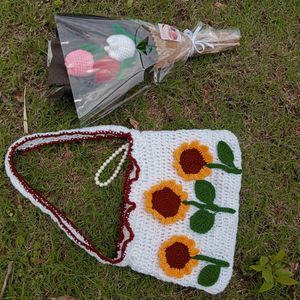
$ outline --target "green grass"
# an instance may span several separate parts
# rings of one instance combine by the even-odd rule
[[[130,127],[129,118],[137,119],[142,130],[193,128],[229,129],[239,137],[243,155],[243,178],[240,203],[240,217],[237,240],[234,273],[230,284],[222,294],[212,297],[200,291],[162,282],[126,269],[101,265],[70,241],[50,220],[15,191],[3,172],[0,179],[0,287],[4,278],[8,261],[14,260],[14,271],[6,292],[4,299],[41,299],[68,294],[83,299],[139,299],[289,299],[293,293],[300,293],[299,287],[295,290],[280,286],[260,296],[257,291],[262,282],[250,276],[247,267],[260,256],[274,253],[285,247],[290,262],[299,261],[300,253],[300,173],[299,151],[300,147],[299,30],[299,5],[297,0],[227,1],[225,8],[216,8],[213,1],[134,1],[132,7],[128,8],[125,1],[79,1],[64,1],[61,7],[58,1],[0,0],[0,91],[2,95],[0,106],[0,152],[3,157],[11,142],[23,135],[22,106],[15,98],[15,93],[27,87],[28,116],[30,133],[52,131],[79,126],[74,106],[70,101],[47,101],[46,67],[47,38],[53,36],[55,27],[53,15],[57,12],[87,13],[110,16],[114,15],[140,18],[152,22],[164,22],[176,25],[180,28],[193,27],[200,19],[219,28],[240,27],[243,36],[241,47],[230,52],[192,59],[169,75],[163,83],[127,104],[102,120],[101,124],[117,124]],[[18,158],[18,167],[33,186],[45,194],[71,217],[105,253],[113,254],[112,242],[116,239],[121,190],[121,180],[115,182],[111,188],[100,192],[93,184],[94,172],[117,144],[91,142],[80,146],[76,144],[49,148]]]

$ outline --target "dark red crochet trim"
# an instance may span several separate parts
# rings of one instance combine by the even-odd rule
[[[8,163],[13,174],[19,181],[27,192],[29,192],[34,198],[39,203],[53,214],[61,226],[74,240],[78,244],[97,255],[101,259],[110,263],[115,264],[119,263],[124,259],[127,246],[134,238],[134,234],[128,220],[130,214],[136,207],[136,203],[129,201],[129,194],[131,190],[131,184],[139,178],[140,169],[136,161],[131,155],[133,141],[130,133],[126,133],[110,131],[97,131],[93,132],[85,131],[74,131],[70,132],[66,131],[52,134],[38,134],[33,136],[25,137],[22,141],[15,144],[11,147],[8,158]],[[79,141],[88,140],[111,139],[116,139],[114,138],[126,139],[129,143],[128,160],[129,158],[130,163],[125,175],[125,180],[119,228],[119,237],[116,243],[116,251],[121,253],[120,257],[109,258],[99,252],[88,239],[86,239],[79,229],[75,226],[71,220],[67,218],[63,212],[59,210],[54,206],[44,197],[27,183],[17,170],[14,164],[14,156],[19,152],[23,153],[38,149],[45,146],[63,143],[69,143]],[[83,137],[75,137],[68,140],[59,140],[43,143],[22,149],[18,149],[19,147],[28,142],[40,138],[55,138],[63,136],[72,136],[75,135],[83,135]],[[62,220],[69,224],[78,233],[84,238],[84,243],[79,240],[68,228],[62,221]],[[126,228],[129,233],[129,238],[124,241],[124,228]],[[135,176],[130,179],[131,172],[135,169]]]

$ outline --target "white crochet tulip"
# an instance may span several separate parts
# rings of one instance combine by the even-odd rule
[[[107,38],[106,42],[107,42],[108,46],[105,46],[104,49],[108,54],[110,57],[116,60],[121,61],[134,56],[136,49],[135,43],[133,42],[134,41],[125,35],[119,34],[117,35],[113,35]]]

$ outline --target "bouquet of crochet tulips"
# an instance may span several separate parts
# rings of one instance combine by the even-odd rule
[[[65,88],[69,86],[72,92],[78,115],[82,125],[92,124],[125,102],[146,90],[151,84],[160,82],[177,61],[184,61],[191,56],[209,53],[216,53],[239,45],[240,33],[238,29],[228,30],[217,30],[200,22],[193,31],[189,30],[181,31],[167,24],[158,24],[154,25],[140,20],[129,20],[89,16],[67,15],[56,15],[58,38],[50,43],[48,51],[49,84]]]

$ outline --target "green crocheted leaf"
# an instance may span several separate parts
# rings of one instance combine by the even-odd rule
[[[118,80],[122,80],[124,77],[124,76],[128,70],[128,68],[131,68],[134,64],[136,61],[136,55],[133,55],[135,56],[126,59],[121,62],[120,66],[120,70],[117,77]]]
[[[130,37],[133,35],[126,30],[119,24],[118,23],[114,23],[112,26],[112,29],[115,34],[122,34],[127,36]]]
[[[209,182],[205,180],[197,180],[195,184],[195,193],[197,198],[201,201],[207,204],[211,204],[213,203],[216,196],[215,189],[213,185]]]
[[[139,44],[135,47],[140,50],[146,54],[146,48],[148,45],[149,37],[146,37],[145,39],[138,43]]]
[[[232,151],[230,147],[226,142],[222,141],[220,141],[217,146],[218,157],[220,160],[222,162],[228,166],[233,167],[234,167],[234,156]]]
[[[135,55],[132,57],[130,57],[122,61],[122,63],[121,63],[124,68],[132,67],[133,63],[136,61],[136,57]]]
[[[206,233],[213,227],[215,220],[215,215],[204,209],[201,209],[195,213],[190,219],[190,226],[192,230],[200,234],[202,234]]]
[[[203,286],[206,287],[208,287],[214,285],[218,280],[220,273],[221,269],[219,266],[215,265],[206,265],[201,271],[198,277],[198,283]]]
[[[89,52],[93,54],[94,59],[97,60],[107,55],[107,54],[103,48],[98,45],[94,44],[84,43],[86,44],[82,44],[78,47],[81,49]]]
[[[132,34],[125,29],[119,24],[118,25],[117,23],[112,25],[112,29],[115,34],[120,34],[125,35],[130,38],[134,41],[136,40],[137,43],[141,42],[140,41],[140,39],[136,36]]]

